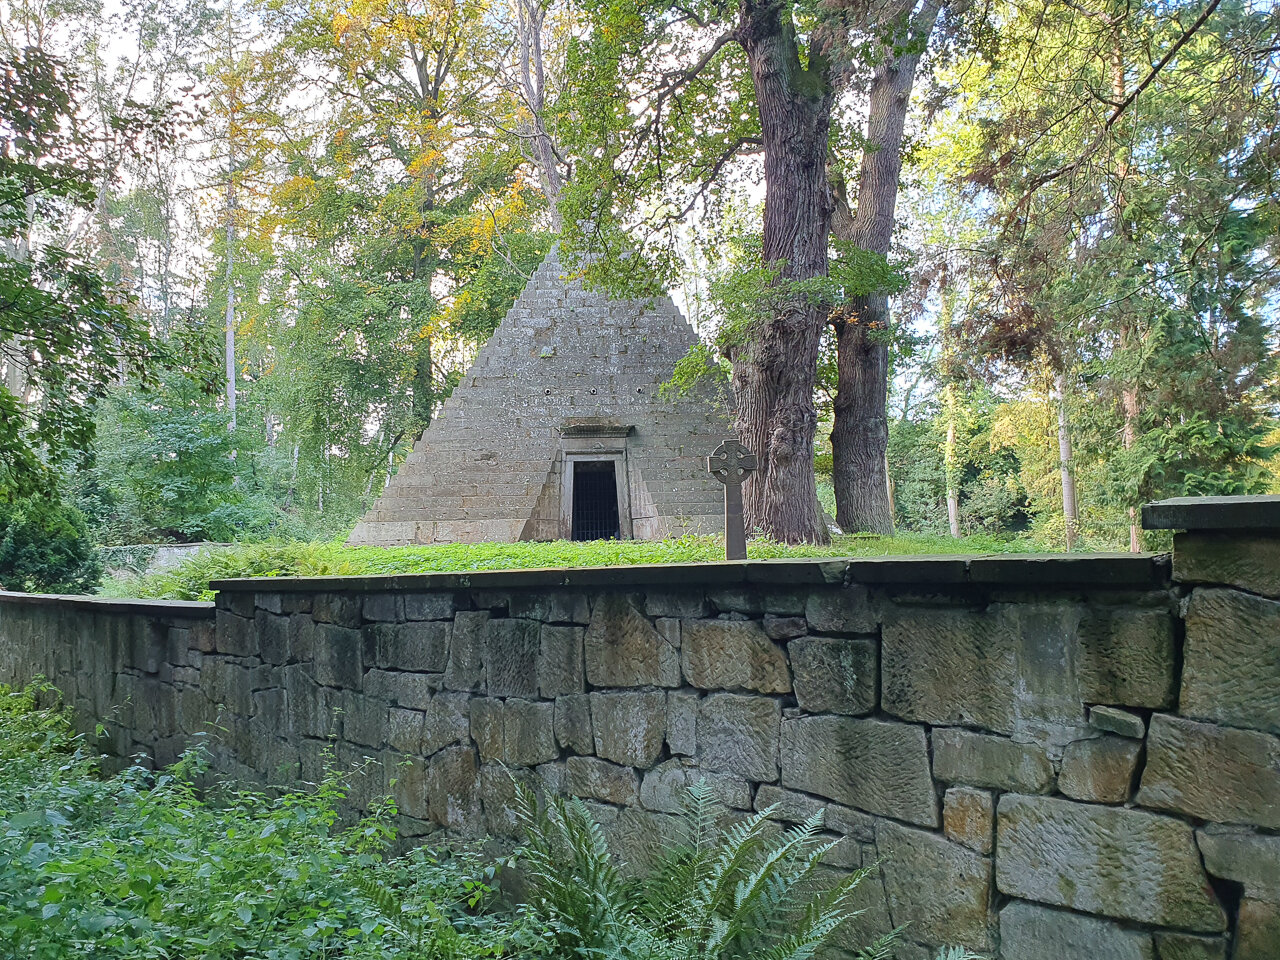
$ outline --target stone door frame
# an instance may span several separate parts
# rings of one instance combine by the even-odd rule
[[[560,489],[559,534],[562,539],[572,539],[574,476],[577,462],[609,462],[613,464],[618,503],[620,539],[634,539],[627,447],[627,438],[634,428],[611,421],[579,421],[567,424],[561,428],[561,453],[562,463]]]

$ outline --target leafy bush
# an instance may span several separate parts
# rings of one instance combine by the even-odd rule
[[[624,958],[628,960],[807,960],[851,914],[848,896],[864,874],[817,882],[816,871],[832,844],[820,835],[820,817],[781,833],[763,811],[723,829],[726,812],[714,804],[704,783],[690,790],[686,823],[652,872],[627,879],[582,802],[553,797],[543,808],[522,788],[517,795],[528,844],[510,861],[496,861],[464,846],[389,859],[391,804],[352,826],[340,828],[336,806],[345,795],[341,778],[331,773],[316,789],[266,794],[210,779],[203,749],[193,748],[174,766],[157,774],[135,765],[107,780],[98,775],[95,756],[73,731],[50,686],[38,684],[16,692],[0,684],[0,956],[39,960],[87,956],[99,960],[304,960],[472,960],[476,958]],[[514,861],[532,892],[526,905],[514,907],[497,896],[498,868]],[[868,946],[859,960],[886,960],[897,931]],[[974,960],[963,950],[943,953],[944,960]]]
[[[94,758],[60,711],[35,709],[41,686],[16,693],[0,686],[0,956],[52,960],[91,955],[96,960],[143,960],[178,957],[220,960],[338,957],[346,959],[506,956],[530,940],[522,917],[487,912],[494,899],[486,878],[494,872],[473,857],[436,857],[425,851],[387,864],[382,855],[391,837],[386,810],[352,827],[338,829],[335,805],[344,794],[340,778],[331,775],[313,791],[272,796],[223,784],[197,792],[194,778],[204,773],[202,751],[190,750],[176,766],[157,774],[135,766],[110,779],[99,779]],[[464,938],[466,949],[447,953],[436,947]]]
[[[87,593],[99,584],[103,568],[81,512],[55,498],[37,497],[13,500],[0,495],[0,587],[11,590],[36,592]]]

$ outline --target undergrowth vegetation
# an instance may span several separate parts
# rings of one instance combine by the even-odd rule
[[[832,884],[811,882],[832,845],[822,837],[820,817],[780,832],[765,811],[732,824],[702,784],[690,791],[687,814],[653,868],[635,877],[609,848],[602,831],[581,801],[554,799],[542,806],[531,793],[520,792],[519,808],[527,842],[507,859],[488,858],[457,842],[392,858],[394,808],[385,803],[370,817],[345,825],[338,815],[345,788],[337,772],[309,789],[267,794],[219,781],[206,769],[206,752],[196,745],[174,766],[156,773],[135,765],[106,778],[86,740],[75,736],[53,690],[40,684],[16,692],[0,685],[0,956],[38,960],[304,960],[462,960],[515,957],[597,960],[808,960],[851,913],[849,894],[863,874]],[[529,893],[518,906],[500,889],[505,867],[519,872]],[[890,960],[896,932],[865,948],[857,960]],[[953,947],[940,957],[965,960],[972,955]]]
[[[411,574],[420,573],[556,567],[584,567],[641,564],[710,562],[724,559],[723,539],[712,536],[689,536],[665,541],[629,540],[454,544],[407,547],[350,547],[334,543],[271,542],[208,548],[171,569],[145,576],[121,575],[107,582],[101,591],[106,595],[188,600],[211,599],[210,581],[242,577]],[[756,539],[748,543],[748,557],[754,560],[799,558],[942,554],[988,554],[1022,552],[1035,548],[1028,542],[979,535],[958,540],[943,536],[911,535],[892,537],[852,535],[835,537],[829,546],[787,545]]]

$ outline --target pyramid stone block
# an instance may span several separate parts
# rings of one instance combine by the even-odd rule
[[[703,389],[669,400],[659,390],[698,337],[668,297],[625,301],[583,288],[580,281],[566,279],[556,250],[552,250],[374,506],[353,530],[349,544],[387,546],[426,543],[608,538],[659,539],[687,534],[723,531],[723,489],[706,471],[706,457],[730,434],[726,399]]]

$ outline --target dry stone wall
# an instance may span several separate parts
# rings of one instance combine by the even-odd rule
[[[352,802],[361,809],[392,793],[409,837],[441,830],[508,837],[515,833],[513,779],[585,798],[621,855],[641,867],[676,826],[681,795],[704,778],[731,811],[768,810],[779,823],[797,822],[821,808],[837,847],[831,870],[873,869],[858,893],[863,912],[841,935],[847,949],[905,923],[901,960],[931,957],[936,946],[957,943],[1002,960],[1273,960],[1280,955],[1280,739],[1276,725],[1280,593],[1260,557],[1255,578],[1232,545],[1198,543],[1190,534],[1179,542],[1193,561],[1145,557],[770,562],[703,566],[223,583],[215,612],[199,605],[96,609],[92,604],[0,597],[0,679],[19,680],[41,671],[65,688],[84,717],[107,717],[115,751],[171,761],[193,734],[213,729],[218,765],[233,776],[280,782],[320,777],[327,751],[354,767]],[[1233,558],[1225,574],[1207,553],[1217,548]]]

